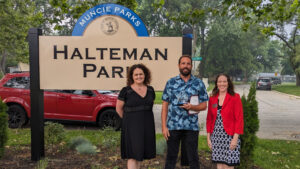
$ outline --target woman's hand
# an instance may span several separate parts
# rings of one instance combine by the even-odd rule
[[[238,141],[238,137],[239,135],[238,134],[234,134],[234,136],[232,140],[231,141],[229,149],[232,150],[233,150],[237,147]]]
[[[208,146],[210,149],[211,151],[212,149],[212,145],[210,135],[210,133],[207,133],[207,142]]]

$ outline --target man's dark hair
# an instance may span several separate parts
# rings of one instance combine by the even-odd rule
[[[149,85],[151,81],[151,73],[149,69],[143,64],[135,64],[131,66],[128,71],[127,76],[127,86],[129,86],[133,84],[134,82],[133,78],[133,74],[134,70],[138,68],[142,69],[143,72],[145,76],[144,82],[142,82],[146,85]]]
[[[234,86],[229,76],[230,75],[228,75],[224,73],[220,73],[222,74],[218,74],[215,81],[215,86],[213,90],[212,91],[212,96],[216,96],[219,92],[219,90],[217,86],[217,82],[219,77],[221,76],[225,76],[227,78],[228,86],[227,91],[230,95],[234,96],[235,92],[234,91]]]
[[[191,56],[187,55],[183,55],[179,58],[178,63],[179,65],[183,57],[184,58],[189,58],[191,61],[192,64],[192,60]]]

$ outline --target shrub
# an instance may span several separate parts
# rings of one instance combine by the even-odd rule
[[[156,140],[156,154],[160,155],[164,155],[164,154],[166,150],[167,146],[166,142],[164,138],[160,138]]]
[[[81,154],[95,154],[96,152],[96,147],[94,146],[89,142],[87,143],[83,143],[77,146],[76,148],[77,152],[79,152]]]
[[[44,159],[38,161],[37,167],[34,169],[46,169],[47,168],[49,159],[48,158],[44,158]]]
[[[120,136],[119,132],[116,132],[113,128],[109,127],[107,127],[100,131],[100,142],[101,146],[103,146],[105,148],[112,148],[118,146],[120,143]]]
[[[70,150],[71,149],[75,149],[78,153],[83,154],[95,154],[96,152],[96,146],[92,145],[92,143],[87,139],[81,136],[77,136],[77,137],[71,139],[69,143]]]
[[[81,136],[77,136],[77,137],[71,139],[69,143],[69,145],[70,149],[71,149],[75,150],[77,146],[82,145],[80,144],[90,143],[88,142],[90,141],[85,138]]]
[[[258,104],[256,100],[256,90],[255,83],[252,83],[248,94],[247,99],[243,95],[242,99],[244,115],[244,133],[241,137],[241,166],[238,168],[250,168],[253,163],[253,161],[254,149],[257,142],[256,132],[257,132],[259,128],[258,109]]]
[[[6,112],[7,108],[6,104],[2,102],[1,98],[0,100],[0,159],[1,159],[4,153],[5,147],[6,142],[7,144],[8,138],[8,116]]]
[[[49,122],[46,122],[45,125],[44,133],[45,137],[45,143],[46,145],[50,145],[52,146],[56,144],[62,143],[62,142],[65,138],[65,131],[63,125],[61,124]]]

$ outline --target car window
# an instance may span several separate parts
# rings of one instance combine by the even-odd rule
[[[270,79],[261,79],[258,81],[265,82],[270,82]]]
[[[83,95],[87,95],[92,96],[95,94],[90,90],[74,90],[73,94]]]
[[[57,90],[57,92],[62,93],[73,94],[74,90]]]
[[[114,91],[108,90],[97,90],[98,93],[103,94],[109,94],[114,93]]]
[[[16,88],[25,89],[29,89],[30,83],[29,77],[15,77],[7,81],[4,85],[4,87]]]
[[[69,94],[84,95],[91,95],[92,97],[93,93],[91,90],[57,90],[57,92]]]

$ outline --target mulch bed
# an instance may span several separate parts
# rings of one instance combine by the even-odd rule
[[[47,169],[89,169],[89,168],[96,169],[126,169],[126,160],[122,160],[120,157],[120,152],[119,147],[111,148],[106,148],[98,147],[98,153],[93,155],[83,154],[78,154],[75,150],[71,150],[65,146],[58,146],[53,148],[47,147],[46,150],[46,157],[48,161]],[[32,169],[37,167],[38,163],[31,161],[31,151],[30,146],[19,146],[17,147],[6,147],[5,153],[3,157],[0,161],[0,169]],[[146,169],[162,169],[164,165],[165,160],[165,156],[158,155],[155,159],[143,161],[141,168]],[[199,152],[200,161],[201,169],[210,169],[215,168],[215,165],[210,162],[207,152]],[[188,167],[181,167],[179,160],[176,167],[177,169],[184,168],[190,168]]]

